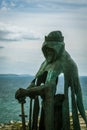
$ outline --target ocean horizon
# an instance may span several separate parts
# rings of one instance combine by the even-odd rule
[[[26,74],[20,74],[22,75],[14,74],[0,74],[0,123],[6,123],[12,120],[14,120],[18,121],[22,119],[18,116],[21,114],[21,104],[19,104],[17,100],[15,98],[15,93],[17,89],[21,87],[23,88],[27,88],[34,77],[35,76],[33,76]],[[85,110],[87,110],[87,76],[80,76],[80,81],[82,90],[83,102]],[[62,94],[63,92],[63,82],[64,82],[62,77],[60,77],[57,89],[57,93],[58,93]],[[26,101],[25,106],[24,104],[25,110],[25,114],[28,115],[28,117],[25,119],[27,120],[29,119],[29,98],[27,98]],[[69,94],[69,98],[70,100],[70,96]]]

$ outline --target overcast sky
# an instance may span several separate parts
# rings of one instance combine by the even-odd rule
[[[44,36],[48,34],[50,32],[56,30],[61,30],[63,34],[65,41],[66,49],[70,54],[72,57],[76,62],[78,66],[80,76],[81,75],[87,75],[87,22],[87,0],[0,0],[0,74],[9,74],[7,73],[16,74],[29,74],[34,75],[38,70],[40,66],[44,59],[43,55],[41,51],[41,47],[44,40]]]

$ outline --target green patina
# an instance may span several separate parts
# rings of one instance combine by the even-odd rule
[[[62,124],[63,124],[61,129],[66,130],[70,130],[70,121],[69,102],[68,94],[69,92],[69,86],[71,90],[72,114],[73,122],[73,126],[74,130],[81,130],[78,115],[78,109],[80,113],[86,124],[87,124],[86,115],[85,117],[85,112],[82,99],[82,95],[81,88],[79,80],[77,65],[76,64],[68,53],[65,49],[64,37],[62,35],[61,31],[54,31],[50,33],[49,32],[48,36],[45,36],[45,40],[42,46],[42,51],[44,55],[45,59],[45,60],[41,65],[41,66],[34,79],[26,90],[25,89],[21,89],[16,92],[16,97],[17,99],[24,96],[28,96],[32,98],[36,98],[36,100],[38,95],[40,95],[41,96],[43,101],[42,106],[44,122],[44,129],[47,130],[54,130],[54,118],[55,120],[54,113],[54,97],[56,92],[58,80],[58,76],[62,73],[64,74],[64,99],[62,103]],[[58,123],[58,120],[57,121]]]

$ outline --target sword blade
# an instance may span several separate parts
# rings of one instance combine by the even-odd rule
[[[32,99],[30,99],[30,107],[29,120],[29,130],[33,129],[32,128],[32,118],[31,120],[32,116]]]
[[[25,119],[24,107],[24,103],[21,103],[21,110],[22,116],[21,114],[22,122],[22,126],[23,130],[26,130]]]

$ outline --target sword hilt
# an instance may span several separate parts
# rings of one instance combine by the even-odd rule
[[[26,102],[25,98],[27,97],[23,97],[18,99],[19,103],[24,103],[22,104],[26,103]]]
[[[20,114],[19,116],[22,117],[27,117],[27,115]]]

